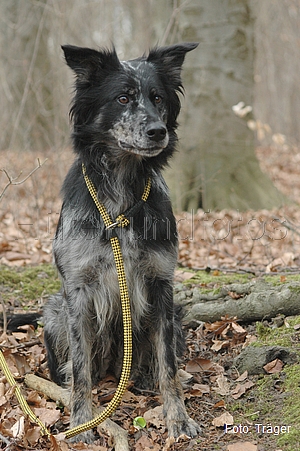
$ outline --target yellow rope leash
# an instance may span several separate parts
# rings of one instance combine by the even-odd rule
[[[116,391],[113,398],[103,412],[93,419],[85,423],[68,430],[65,434],[66,438],[70,438],[80,433],[93,428],[104,421],[107,418],[114,412],[120,403],[127,386],[128,381],[130,376],[132,356],[132,330],[130,306],[130,300],[128,296],[128,292],[122,256],[120,245],[117,237],[112,237],[110,240],[114,255],[116,267],[118,275],[120,290],[124,328],[123,332],[124,336],[124,353],[122,369],[120,380]]]
[[[72,428],[65,432],[65,436],[67,439],[93,428],[100,424],[114,412],[120,403],[127,386],[130,375],[132,358],[132,328],[130,303],[122,253],[118,237],[114,235],[110,239],[118,277],[122,310],[123,322],[124,348],[123,364],[119,383],[113,398],[103,412],[93,419],[85,423]],[[30,420],[38,424],[41,428],[41,432],[51,438],[51,435],[45,426],[34,413],[30,408],[22,394],[20,388],[16,383],[12,374],[6,362],[2,352],[0,349],[0,366],[9,384],[14,388],[16,396],[24,413],[27,414]],[[87,175],[85,166],[82,163],[82,170],[85,181],[90,194],[100,214],[107,229],[118,227],[125,227],[129,225],[130,221],[124,214],[119,215],[114,223],[111,219],[104,205],[99,202],[97,196],[97,192],[93,183]],[[141,200],[146,202],[150,193],[151,185],[151,178],[148,178]]]
[[[132,325],[131,318],[130,303],[122,253],[118,237],[113,235],[110,239],[112,248],[118,277],[123,319],[124,351],[122,370],[118,386],[113,398],[103,412],[93,419],[81,425],[76,426],[65,433],[66,438],[72,437],[80,433],[93,428],[102,422],[114,412],[120,403],[127,386],[130,375],[132,358]],[[87,175],[85,166],[82,163],[82,170],[87,187],[94,202],[100,214],[107,229],[117,226],[125,227],[129,224],[129,220],[123,215],[119,215],[114,223],[111,219],[104,205],[100,203],[97,197],[97,192],[93,183]],[[149,177],[142,198],[145,203],[150,193],[151,184],[151,180]]]
[[[14,388],[14,393],[21,407],[23,412],[30,418],[30,420],[34,422],[40,426],[42,435],[47,435],[49,438],[51,435],[45,426],[39,419],[31,409],[28,404],[21,392],[20,386],[16,384],[16,382],[7,364],[4,356],[2,351],[0,349],[0,366],[10,386]]]

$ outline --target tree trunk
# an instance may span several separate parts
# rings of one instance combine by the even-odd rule
[[[284,1],[278,0],[267,2],[255,0],[254,5],[257,17],[255,27],[255,35],[256,41],[259,46],[256,58],[255,70],[256,80],[254,109],[260,115],[256,118],[269,125],[272,133],[264,139],[264,144],[270,144],[272,135],[280,132],[287,136],[287,143],[300,143],[300,129],[299,125],[300,105],[299,75],[300,71],[300,48],[299,44],[300,18],[300,1]]]
[[[4,2],[0,9],[4,19],[1,34],[2,47],[0,53],[2,58],[1,79],[5,79],[6,88],[2,98],[4,107],[4,119],[6,123],[0,141],[1,148],[39,149],[46,143],[49,148],[53,140],[52,120],[55,114],[53,109],[52,86],[49,82],[50,67],[48,53],[49,24],[47,20],[49,13],[46,0],[38,2],[21,2],[13,0],[9,2]]]
[[[196,209],[201,207],[206,210],[232,208],[241,210],[250,209],[271,208],[283,204],[283,199],[267,176],[261,172],[255,153],[254,133],[248,128],[245,120],[239,117],[233,112],[232,107],[242,101],[247,105],[253,105],[253,89],[254,41],[253,34],[254,20],[249,6],[250,0],[240,0],[216,2],[209,0],[191,0],[181,9],[178,30],[178,40],[200,42],[199,48],[186,57],[183,75],[186,92],[183,110],[180,117],[180,150],[166,176],[173,195],[176,208],[180,210]]]

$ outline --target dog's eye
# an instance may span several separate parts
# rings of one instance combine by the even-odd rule
[[[162,101],[162,97],[158,95],[155,95],[154,100],[155,104],[160,104]]]
[[[118,102],[123,105],[127,104],[128,102],[129,104],[129,97],[125,95],[120,96],[118,98]]]

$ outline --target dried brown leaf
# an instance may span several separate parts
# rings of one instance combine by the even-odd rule
[[[25,356],[16,353],[15,355],[14,353],[14,358],[18,371],[19,375],[23,376],[27,373],[30,372],[30,367],[27,360]]]
[[[179,369],[178,371],[178,375],[182,384],[187,384],[193,380],[193,375],[182,369]]]
[[[151,438],[146,436],[147,435],[142,435],[137,441],[135,445],[135,451],[160,451],[160,445],[154,443],[154,442]]]
[[[224,400],[220,400],[220,401],[214,404],[213,408],[227,407],[226,406],[225,402]]]
[[[151,424],[158,428],[162,428],[165,429],[165,423],[163,413],[163,406],[158,406],[145,412],[143,416],[146,421]]]
[[[46,404],[46,400],[42,398],[41,397],[38,392],[37,393],[34,389],[33,391],[30,391],[27,395],[27,401],[28,403],[37,407],[45,407]]]
[[[241,397],[246,391],[254,386],[254,383],[251,381],[249,381],[244,384],[237,384],[237,386],[232,390],[231,394],[234,399],[237,399]]]
[[[266,270],[267,273],[272,272],[277,272],[280,267],[290,267],[292,266],[295,259],[295,256],[293,252],[285,252],[281,257],[277,258],[275,258],[272,262],[267,265]]]
[[[45,408],[33,408],[34,412],[39,418],[43,424],[47,427],[52,425],[56,423],[60,418],[61,414],[60,410],[49,409]]]
[[[228,294],[231,298],[235,300],[239,299],[243,297],[243,294],[241,294],[231,291],[229,291]]]
[[[266,372],[271,374],[278,373],[282,370],[284,364],[283,363],[280,359],[276,359],[268,363],[263,367]]]
[[[228,324],[226,320],[220,320],[212,323],[205,323],[205,329],[210,332],[215,332],[213,333],[221,334]]]
[[[241,333],[246,333],[246,330],[241,326],[235,322],[234,322],[231,324],[233,329],[236,333],[243,334]]]
[[[5,392],[5,386],[4,382],[0,382],[0,398],[4,396]]]
[[[176,270],[175,273],[174,277],[175,281],[182,282],[191,279],[193,277],[194,273],[190,271]]]
[[[236,382],[242,382],[247,379],[248,375],[248,371],[247,370],[241,374],[236,380]]]
[[[211,346],[211,350],[218,352],[220,350],[229,346],[230,342],[227,340],[211,340],[213,341],[213,345]]]
[[[166,438],[165,444],[162,451],[169,451],[171,447],[175,442],[175,438],[173,437],[167,437],[167,440]]]
[[[228,395],[230,392],[230,385],[227,379],[224,375],[225,374],[222,374],[217,377],[216,382],[218,386],[218,388],[213,388],[214,391],[222,396]]]
[[[188,362],[185,368],[186,371],[190,373],[195,373],[207,371],[213,371],[213,362],[210,360],[201,358],[197,358]]]
[[[187,393],[185,395],[186,398],[196,397],[200,397],[204,394],[206,393],[210,393],[210,388],[208,385],[200,384],[194,384],[191,390]]]
[[[18,421],[16,421],[14,425],[11,428],[12,433],[14,438],[21,439],[24,437],[25,431],[25,420],[23,416],[21,416]]]
[[[197,383],[193,385],[192,389],[197,390],[201,390],[201,391],[203,394],[210,393],[210,386],[205,384],[199,384]]]
[[[258,451],[258,446],[250,442],[236,442],[238,443],[229,444],[227,447],[226,451]]]
[[[31,446],[33,446],[37,443],[41,436],[40,429],[40,427],[36,426],[32,427],[29,427],[26,431],[25,437],[28,442],[29,442]]]
[[[212,424],[217,427],[224,427],[224,424],[233,425],[234,421],[233,416],[228,412],[224,412],[223,414],[217,417],[216,417],[212,420]]]

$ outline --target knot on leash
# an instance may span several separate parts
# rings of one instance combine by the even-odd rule
[[[117,226],[120,227],[126,227],[130,224],[130,220],[127,218],[126,218],[124,214],[120,214],[116,219]]]
[[[104,205],[99,202],[96,189],[93,183],[88,176],[86,172],[86,167],[82,162],[82,170],[85,181],[92,198],[97,208],[100,213],[107,230],[114,229],[118,227],[124,228],[130,225],[130,218],[134,217],[141,209],[144,204],[147,200],[149,196],[151,188],[151,177],[148,178],[142,195],[140,200],[135,204],[124,212],[117,216],[114,222],[110,217]]]

